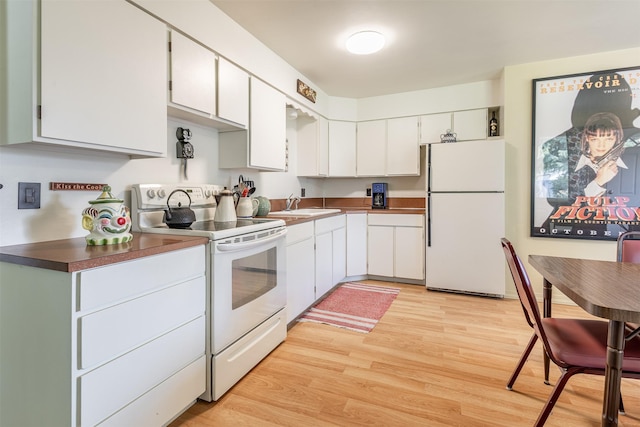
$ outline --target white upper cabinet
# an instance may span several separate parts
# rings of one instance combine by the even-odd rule
[[[262,170],[285,171],[287,166],[286,115],[286,99],[284,95],[259,79],[251,77],[250,82],[250,106],[249,129],[236,131],[220,132],[219,137],[219,168],[253,168]]]
[[[421,116],[420,132],[421,132],[420,140],[421,144],[440,142],[442,134],[446,133],[448,129],[452,130],[452,113],[439,113],[437,114],[433,114]]]
[[[216,56],[213,52],[181,34],[175,31],[171,31],[170,74],[170,102],[212,115],[216,115]]]
[[[455,133],[457,141],[476,140],[487,139],[488,134],[487,129],[488,121],[486,108],[481,109],[458,111],[450,113],[440,113],[421,116],[421,132],[420,143],[423,144],[441,142],[441,135],[446,133],[448,129]]]
[[[419,121],[418,117],[406,117],[387,120],[387,144],[386,159],[387,163],[386,170],[386,175],[420,175],[419,136]]]
[[[453,113],[453,128],[457,136],[457,141],[476,140],[487,139],[488,135],[488,124],[487,109],[479,109],[473,110],[458,111]]]
[[[9,41],[2,53],[4,63],[7,67],[2,84],[7,90],[7,101],[11,106],[2,143],[39,142],[124,153],[134,156],[165,156],[167,147],[166,51],[167,33],[165,25],[139,9],[124,1],[24,1],[2,2]]]
[[[262,169],[277,170],[284,171],[286,167],[286,99],[284,95],[264,82],[255,78],[251,78],[250,105],[250,124],[249,131],[250,135],[249,166]]]
[[[352,122],[333,121],[329,121],[329,129],[328,133],[329,139],[329,177],[356,177],[356,123]]]
[[[358,122],[357,127],[357,165],[356,167],[358,176],[382,176],[386,175],[387,130],[387,120],[377,120],[375,121]]]
[[[393,119],[362,122],[358,123],[357,132],[357,176],[419,175],[419,126],[418,117],[407,117]]]
[[[327,176],[328,172],[328,121],[323,118],[315,119],[317,118],[304,115],[298,115],[296,126],[297,128],[297,169],[296,174],[299,176],[311,176],[316,177]]]
[[[329,170],[329,121],[321,117],[318,121],[319,132],[318,153],[318,176],[328,176]]]
[[[248,73],[222,57],[218,58],[218,116],[223,119],[236,123],[246,127],[249,119],[249,77]]]

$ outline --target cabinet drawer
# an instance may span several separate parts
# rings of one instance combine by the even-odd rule
[[[205,345],[205,317],[203,316],[103,366],[80,377],[78,386],[79,394],[79,425],[95,425],[136,399],[197,359],[204,355]]]
[[[400,214],[368,214],[368,225],[395,226],[418,227],[424,227],[424,215]]]
[[[292,226],[288,226],[287,228],[286,245],[288,246],[304,240],[309,238],[313,238],[314,234],[314,225],[313,221],[309,221],[309,222],[298,224]]]
[[[315,233],[316,235],[332,231],[339,228],[346,226],[346,214],[336,216],[317,220],[315,220]]]
[[[206,355],[198,359],[145,394],[103,422],[98,425],[104,427],[110,426],[117,427],[127,426],[146,427],[152,427],[164,425],[182,411],[201,394],[206,390]]]
[[[204,246],[199,246],[147,257],[131,261],[85,271],[79,273],[79,310],[87,310],[118,302],[162,287],[204,274],[205,268],[205,251]]]
[[[184,283],[170,287],[88,315],[79,319],[79,364],[81,369],[89,367],[114,357],[176,327],[204,314],[206,297],[205,277],[203,276]]]
[[[272,317],[251,331],[220,353],[213,357],[213,369],[216,376],[214,384],[213,399],[217,400],[274,349],[278,345],[286,339],[287,329],[287,323],[285,317],[287,311],[283,309]]]

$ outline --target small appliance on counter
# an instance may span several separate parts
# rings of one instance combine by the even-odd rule
[[[387,209],[387,197],[388,183],[372,183],[372,209]]]

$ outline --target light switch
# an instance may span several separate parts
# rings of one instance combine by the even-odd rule
[[[40,209],[40,195],[41,183],[29,183],[19,182],[18,201],[18,209]]]

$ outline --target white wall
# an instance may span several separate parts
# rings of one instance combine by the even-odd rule
[[[374,97],[359,99],[357,106],[358,121],[386,118],[431,114],[440,112],[457,111],[490,107],[503,105],[502,98],[501,85],[499,80],[492,80],[424,90]]]
[[[505,103],[503,127],[507,144],[506,196],[507,204],[507,236],[511,241],[521,257],[527,265],[527,270],[540,296],[543,278],[527,263],[528,254],[540,254],[556,256],[579,257],[590,259],[615,260],[615,242],[605,241],[584,241],[571,239],[529,238],[530,212],[532,122],[532,79],[634,66],[640,63],[640,48],[636,48],[593,55],[565,58],[560,60],[539,62],[506,67],[504,73],[504,83]],[[516,297],[510,276],[507,281],[509,295]],[[640,128],[640,118],[634,123]],[[560,293],[555,291],[554,297]]]
[[[187,125],[183,122],[169,121],[167,133],[168,152],[170,156],[166,158],[130,160],[127,156],[105,153],[34,145],[0,146],[0,183],[4,186],[0,191],[0,245],[7,245],[84,236],[88,232],[81,228],[81,213],[89,201],[99,196],[99,192],[75,191],[49,191],[49,182],[94,183],[105,183],[111,185],[114,196],[125,199],[129,203],[129,184],[144,182],[214,182],[222,178],[215,169],[210,169],[208,159],[215,159],[217,155],[217,131],[210,129]],[[175,158],[175,129],[180,126],[190,127],[194,134],[193,141],[197,157],[188,163],[188,181],[181,178],[180,160]],[[41,182],[41,209],[17,210],[18,182]]]
[[[88,232],[81,227],[81,211],[101,193],[89,191],[49,191],[49,182],[94,183],[104,183],[112,186],[112,193],[130,206],[130,185],[138,183],[212,183],[231,187],[238,182],[239,174],[255,181],[256,194],[272,198],[285,198],[291,194],[300,195],[300,188],[305,187],[307,197],[323,197],[322,180],[299,178],[295,175],[296,146],[295,141],[295,123],[288,122],[287,135],[290,141],[289,155],[292,162],[289,172],[258,172],[246,169],[218,169],[218,134],[217,130],[170,118],[167,130],[167,158],[143,159],[131,160],[125,156],[101,152],[94,152],[36,145],[0,146],[0,183],[3,187],[0,191],[0,246],[85,236]],[[177,126],[191,129],[195,158],[188,161],[188,180],[182,176],[182,160],[175,158],[176,142],[175,134]],[[18,182],[41,182],[41,209],[17,210]]]

